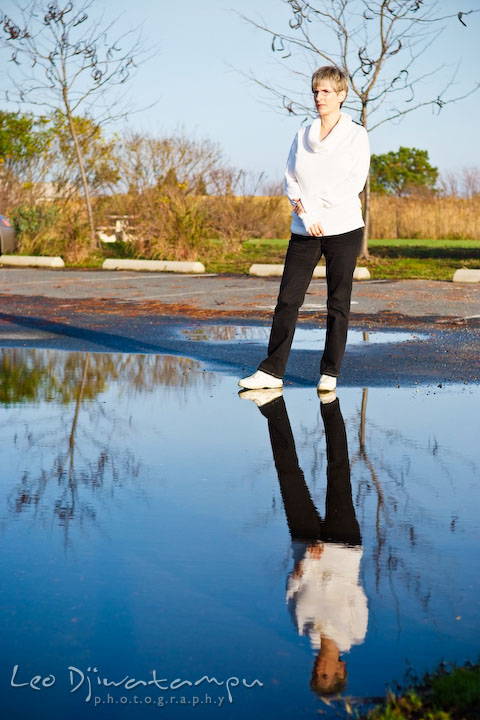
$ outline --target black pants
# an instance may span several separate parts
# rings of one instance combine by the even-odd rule
[[[315,268],[323,254],[326,260],[327,300],[327,323],[325,347],[320,366],[320,373],[338,377],[346,345],[353,275],[363,235],[363,227],[346,233],[321,237],[315,237],[292,234],[286,256],[282,280],[273,319],[268,349],[268,357],[260,364],[259,369],[278,378],[284,375],[293,338],[299,309],[302,305]]]
[[[327,457],[327,486],[325,510],[325,518],[322,520],[313,502],[298,461],[294,440],[283,397],[281,397],[261,407],[260,411],[267,418],[272,449],[287,521],[292,539],[309,543],[313,543],[318,540],[355,545],[360,545],[362,541],[360,531],[353,504],[347,441],[344,423],[338,399],[320,407],[325,429]]]

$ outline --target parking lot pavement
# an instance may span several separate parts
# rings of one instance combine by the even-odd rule
[[[243,326],[262,326],[267,334],[279,286],[279,278],[253,278],[241,276],[193,276],[124,272],[1,269],[0,348],[39,348],[75,351],[180,355],[197,359],[239,377],[249,374],[264,357],[266,341],[242,342],[235,340],[238,332],[248,335]],[[417,280],[356,282],[353,288],[351,326],[364,330],[366,340],[374,330],[386,334],[383,344],[368,342],[348,347],[342,370],[342,383],[365,387],[377,385],[399,386],[432,383],[439,387],[452,382],[475,383],[480,381],[480,287]],[[317,384],[319,354],[307,348],[292,349],[285,384]],[[300,323],[305,329],[326,327],[326,281],[314,280],[310,287],[300,315]],[[392,332],[402,335],[401,342],[393,342],[386,337]],[[217,343],[214,339],[218,333],[231,341]]]
[[[279,284],[279,278],[255,278],[247,276],[217,275],[183,275],[87,270],[4,269],[0,270],[0,293],[5,301],[23,297],[24,304],[34,298],[61,301],[68,305],[76,299],[93,312],[124,303],[138,307],[155,305],[158,310],[169,314],[219,316],[269,317],[275,305]],[[480,286],[421,280],[371,280],[354,283],[351,308],[352,320],[369,318],[373,321],[395,324],[403,321],[420,322],[459,321],[473,323],[480,319]],[[326,281],[313,279],[300,314],[305,318],[326,314]],[[58,309],[62,310],[62,302],[58,302]]]

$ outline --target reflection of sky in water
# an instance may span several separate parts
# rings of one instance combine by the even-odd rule
[[[0,488],[2,649],[0,655],[2,702],[9,717],[131,718],[156,716],[158,707],[135,710],[102,704],[96,709],[84,702],[85,692],[69,693],[67,666],[96,668],[111,680],[129,675],[148,679],[154,667],[162,678],[195,680],[206,674],[220,679],[235,676],[261,680],[265,687],[233,690],[234,702],[214,710],[219,717],[236,718],[253,711],[266,717],[312,717],[321,704],[308,688],[314,655],[307,637],[299,637],[286,607],[286,582],[292,567],[292,548],[270,446],[267,423],[254,404],[237,398],[235,378],[203,372],[201,364],[176,358],[114,356],[6,350],[2,355],[4,383],[15,374],[19,392],[4,396],[0,409],[2,448],[2,482]],[[348,438],[354,504],[364,540],[360,576],[368,602],[368,627],[365,642],[344,655],[348,670],[348,693],[356,696],[381,694],[386,682],[403,676],[406,657],[418,672],[440,660],[476,660],[478,631],[478,386],[367,391],[363,449],[359,440],[362,390],[349,388],[338,392]],[[320,514],[324,514],[326,461],[324,430],[314,389],[286,389],[284,395],[300,465]],[[51,689],[9,688],[13,665],[18,664],[21,677],[53,673],[58,680]],[[168,717],[183,717],[194,710],[180,705],[168,709]],[[212,717],[211,706],[197,705],[194,717]],[[54,383],[37,379],[46,367]]]
[[[189,340],[217,343],[226,342],[237,342],[255,344],[267,344],[270,332],[270,327],[250,325],[246,326],[238,325],[219,325],[202,325],[181,330],[182,334],[187,336]],[[402,331],[365,331],[354,329],[349,329],[347,343],[350,346],[364,344],[395,343],[427,339],[428,335],[420,333],[413,333]],[[307,328],[297,327],[292,345],[293,349],[313,350],[322,349],[325,341],[325,328]]]

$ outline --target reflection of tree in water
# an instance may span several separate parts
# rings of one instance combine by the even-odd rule
[[[188,328],[183,331],[185,335],[187,335],[190,340],[206,342],[223,342],[239,340],[254,340],[257,342],[260,340],[268,341],[269,332],[269,328],[266,327],[252,326],[226,325],[221,324],[217,325],[201,325],[197,327]]]
[[[161,387],[184,390],[186,398],[189,386],[199,383],[209,386],[213,379],[212,373],[203,372],[199,363],[188,358],[168,356],[116,355],[81,353],[63,353],[40,350],[13,349],[3,351],[0,360],[0,405],[13,410],[24,404],[42,405],[42,421],[35,424],[27,419],[28,411],[22,411],[17,419],[11,416],[7,425],[23,425],[23,432],[15,432],[14,445],[22,459],[27,458],[30,469],[40,465],[42,471],[24,470],[19,482],[8,495],[8,509],[17,516],[28,512],[44,525],[53,514],[63,529],[65,545],[69,544],[69,527],[74,521],[81,525],[98,522],[98,510],[111,504],[117,488],[138,477],[140,466],[133,453],[124,443],[131,432],[131,420],[119,417],[112,409],[107,410],[99,397],[114,382],[119,388],[119,394],[148,393]],[[47,456],[49,469],[42,468]]]
[[[397,603],[398,615],[400,615],[397,595],[399,582],[420,601],[425,614],[432,614],[430,607],[431,601],[441,588],[447,590],[448,567],[439,540],[446,529],[438,504],[433,513],[428,503],[439,495],[439,487],[443,496],[450,486],[454,489],[452,472],[455,467],[455,477],[478,474],[478,466],[460,453],[423,437],[413,440],[397,429],[388,428],[387,421],[381,426],[367,420],[368,390],[363,389],[361,406],[356,422],[358,450],[352,452],[351,466],[357,480],[356,505],[365,516],[368,512],[367,505],[373,501],[375,520],[375,542],[369,551],[375,574],[375,586],[378,593],[391,593]],[[455,568],[452,564],[452,591],[455,587],[454,577]],[[455,532],[455,522],[449,524],[449,530]],[[448,601],[454,602],[455,598],[451,596]]]
[[[54,401],[67,405],[76,399],[78,383],[83,374],[84,353],[28,349],[3,349],[0,358],[0,406],[29,402]],[[212,387],[213,374],[202,370],[201,362],[181,356],[90,353],[89,365],[83,395],[84,400],[93,399],[106,390],[111,382],[121,382],[124,392],[148,392],[159,386],[185,390],[185,395],[197,386]]]

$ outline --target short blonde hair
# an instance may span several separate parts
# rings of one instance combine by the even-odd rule
[[[312,76],[312,90],[315,90],[322,80],[328,80],[337,93],[344,91],[347,96],[348,92],[348,78],[346,72],[342,69],[336,66],[330,65],[332,66],[322,66],[315,71]]]

